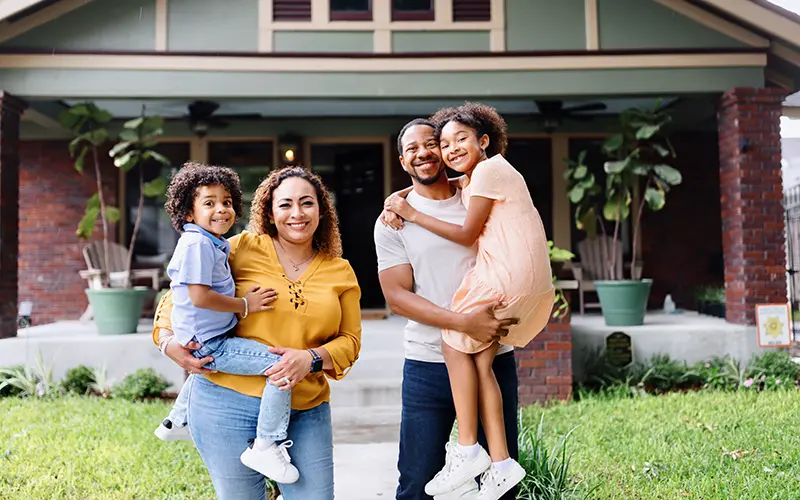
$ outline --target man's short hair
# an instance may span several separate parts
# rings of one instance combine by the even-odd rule
[[[403,153],[402,148],[402,140],[407,130],[413,126],[422,125],[428,126],[436,130],[435,124],[431,121],[427,119],[423,118],[415,118],[403,126],[399,133],[397,141],[398,153],[401,157]]]

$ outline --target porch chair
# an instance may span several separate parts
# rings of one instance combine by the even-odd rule
[[[101,279],[105,262],[103,255],[105,245],[101,239],[90,243],[84,247],[82,252],[87,265],[87,270],[79,271],[80,277],[87,280],[88,288],[93,289],[103,288]],[[109,268],[108,273],[111,286],[122,286],[126,278],[127,250],[124,246],[114,242],[108,242],[108,262]],[[131,269],[131,280],[144,279],[150,279],[152,289],[158,291],[160,287],[163,269],[159,268],[149,268],[145,269]],[[93,315],[90,304],[80,319],[86,321],[92,319]]]
[[[600,308],[599,302],[585,303],[584,292],[596,292],[594,280],[605,280],[611,278],[603,256],[603,240],[609,252],[612,252],[612,237],[600,235],[593,239],[587,238],[578,243],[578,250],[580,262],[569,262],[575,280],[578,281],[579,309],[581,315],[585,314],[585,308],[589,307]],[[617,274],[621,276],[623,268],[623,260],[622,253],[619,248],[620,243],[618,241],[615,262]],[[633,274],[633,279],[641,279],[642,265],[641,261],[636,263]],[[627,272],[631,269],[631,263],[625,263],[624,267]]]

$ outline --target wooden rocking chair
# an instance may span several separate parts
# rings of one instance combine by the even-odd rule
[[[611,278],[607,265],[603,258],[603,240],[609,252],[612,252],[612,237],[600,235],[593,239],[587,238],[578,243],[579,263],[570,263],[574,279],[578,281],[579,305],[580,314],[583,315],[587,307],[600,308],[600,302],[586,303],[584,297],[585,292],[596,292],[595,280],[606,280]],[[623,259],[619,241],[617,247],[615,262],[617,276],[622,276]],[[642,263],[637,262],[633,270],[633,279],[641,279]],[[632,264],[626,263],[623,268],[630,270]]]

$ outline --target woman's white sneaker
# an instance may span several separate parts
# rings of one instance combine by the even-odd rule
[[[450,492],[469,480],[473,480],[491,466],[491,459],[487,452],[480,446],[475,457],[469,458],[460,450],[455,442],[447,442],[446,447],[446,459],[444,468],[430,481],[425,485],[425,493],[431,496],[435,496]]]
[[[289,440],[279,444],[273,443],[263,448],[259,446],[258,439],[242,453],[240,459],[243,464],[278,483],[288,484],[296,482],[299,478],[299,471],[292,463],[287,449],[292,446],[293,442]]]
[[[522,466],[517,461],[510,459],[512,463],[506,466],[499,468],[493,465],[481,475],[480,486],[480,490],[477,497],[480,500],[497,500],[510,490],[525,478],[526,472]]]

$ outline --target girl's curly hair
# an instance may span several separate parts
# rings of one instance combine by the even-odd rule
[[[429,118],[436,124],[436,137],[440,138],[442,130],[446,124],[452,121],[456,121],[475,130],[478,138],[485,134],[489,136],[489,144],[486,149],[486,154],[489,158],[497,154],[505,154],[508,142],[507,135],[507,126],[505,121],[495,108],[481,103],[465,102],[462,106],[442,108]]]
[[[314,233],[312,242],[315,249],[329,259],[342,257],[342,246],[337,215],[329,192],[323,183],[320,177],[305,167],[286,167],[272,171],[268,177],[263,180],[255,192],[251,207],[249,230],[255,234],[266,234],[272,237],[277,237],[277,227],[271,222],[273,197],[274,192],[286,179],[294,177],[303,179],[310,183],[314,188],[319,205],[320,215],[319,225]]]
[[[171,220],[173,227],[179,232],[183,232],[183,226],[186,222],[187,215],[192,211],[198,188],[205,186],[222,185],[231,195],[233,208],[238,219],[243,215],[242,200],[242,193],[239,176],[234,170],[226,167],[208,165],[192,162],[186,162],[172,177],[167,190],[167,198],[165,204],[165,209]]]

